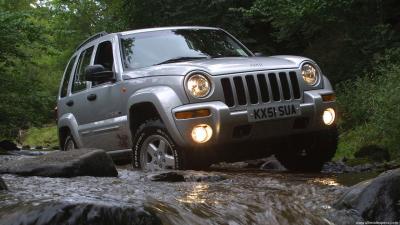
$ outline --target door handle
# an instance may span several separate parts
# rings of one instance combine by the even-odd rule
[[[70,100],[66,102],[66,105],[70,107],[74,105],[74,104],[73,100]]]
[[[96,100],[97,96],[96,94],[91,94],[87,96],[87,100],[92,101]]]

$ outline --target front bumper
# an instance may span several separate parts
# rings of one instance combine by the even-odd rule
[[[335,125],[335,123],[329,126],[325,125],[322,120],[323,111],[327,108],[332,108],[336,110],[336,105],[334,101],[323,102],[321,95],[334,93],[330,90],[313,90],[304,92],[304,96],[300,105],[301,114],[300,116],[283,119],[254,122],[248,122],[247,110],[239,111],[232,111],[225,103],[218,101],[190,104],[177,107],[172,110],[173,115],[178,112],[188,111],[202,109],[208,109],[212,112],[210,116],[197,118],[185,119],[177,119],[174,117],[175,123],[186,146],[210,146],[218,144],[251,141],[257,141],[277,137],[283,137],[301,133],[305,133],[328,129]],[[201,144],[196,143],[192,140],[191,133],[194,126],[200,124],[207,124],[211,126],[213,130],[213,136],[208,142]]]

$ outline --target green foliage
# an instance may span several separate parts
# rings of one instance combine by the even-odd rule
[[[128,28],[132,29],[153,27],[162,26],[169,26],[196,25],[220,27],[224,28],[235,34],[241,35],[246,31],[246,27],[243,26],[243,15],[239,12],[232,9],[243,7],[247,8],[251,6],[252,1],[244,0],[200,0],[196,1],[176,0],[154,0],[150,1],[136,0],[121,0],[119,1],[112,1],[112,4],[116,6],[113,10],[119,13],[118,21],[123,24],[125,29]]]
[[[48,125],[40,128],[33,127],[27,130],[22,141],[23,146],[24,145],[34,146],[51,147],[58,146],[59,144],[58,142],[57,129],[56,125]]]
[[[362,78],[358,78],[355,82],[346,81],[338,85],[338,101],[340,106],[342,119],[340,124],[342,132],[338,155],[343,156],[350,156],[361,147],[374,144],[382,146],[386,146],[394,157],[398,157],[400,152],[400,129],[400,94],[400,49],[389,49],[381,56],[375,58],[375,69]]]
[[[32,51],[30,47],[40,45],[40,40],[42,39],[41,32],[43,29],[40,25],[33,22],[31,17],[27,13],[21,12],[16,12],[0,11],[0,74],[0,110],[0,136],[7,137],[13,137],[17,134],[18,128],[24,127],[32,123],[39,123],[47,120],[49,115],[43,112],[50,100],[46,90],[40,80],[38,65],[33,59],[38,57],[35,55],[43,53],[39,51]]]
[[[283,53],[298,54],[307,56],[317,61],[334,83],[352,78],[361,71],[370,69],[373,55],[383,53],[386,48],[400,47],[400,34],[393,27],[398,21],[398,13],[400,9],[400,3],[396,0],[379,1],[371,0],[342,0],[338,1],[324,0],[301,0],[297,1],[287,0],[256,0],[251,8],[241,10],[246,16],[254,21],[259,21],[263,24],[268,25],[270,34],[272,43],[263,41],[265,35],[256,41],[260,44],[254,47],[270,54]]]

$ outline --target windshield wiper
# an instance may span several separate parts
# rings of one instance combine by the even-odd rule
[[[198,57],[178,57],[166,60],[160,63],[154,65],[159,65],[163,64],[172,63],[186,61],[194,60],[199,59],[201,59],[210,58],[205,56],[202,56]]]

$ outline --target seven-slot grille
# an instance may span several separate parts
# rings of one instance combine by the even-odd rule
[[[227,77],[221,79],[221,83],[223,90],[225,102],[229,107],[244,105],[255,104],[265,102],[279,101],[299,99],[301,98],[301,92],[296,72],[291,71],[289,72],[277,72],[261,73]]]

